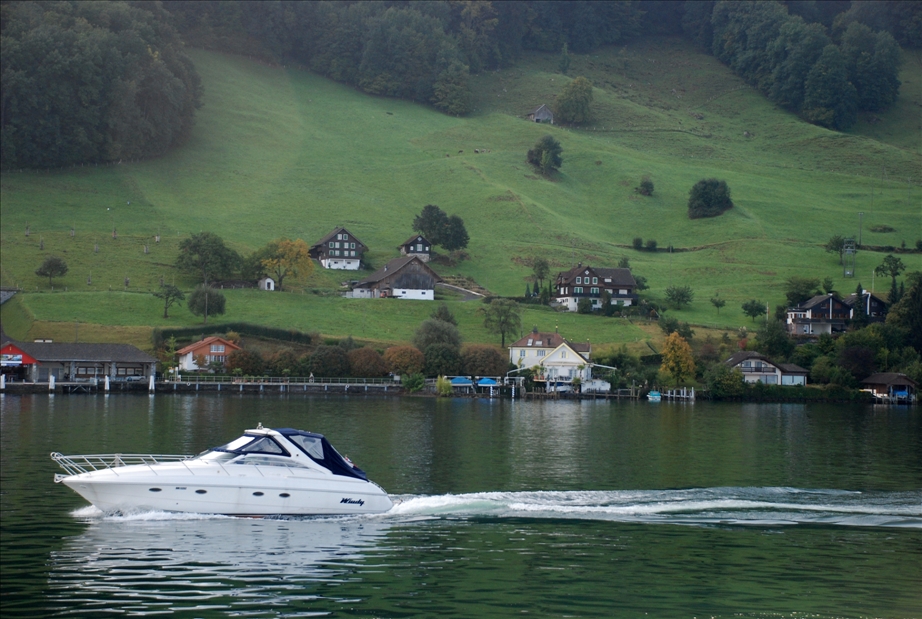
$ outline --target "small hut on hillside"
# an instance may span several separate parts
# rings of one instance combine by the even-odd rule
[[[553,112],[545,104],[541,104],[530,112],[527,116],[528,120],[538,123],[542,123],[553,124]]]

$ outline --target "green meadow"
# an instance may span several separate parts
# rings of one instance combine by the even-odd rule
[[[711,57],[678,40],[663,37],[573,58],[567,77],[556,72],[557,56],[532,54],[512,68],[473,77],[475,113],[456,119],[408,102],[368,96],[294,67],[269,66],[251,59],[202,51],[191,52],[206,92],[189,142],[158,159],[44,172],[7,171],[0,186],[0,282],[24,291],[3,308],[4,330],[16,337],[73,337],[74,324],[134,330],[114,337],[142,340],[151,327],[190,325],[200,321],[183,307],[172,307],[169,319],[162,319],[162,303],[148,294],[163,281],[191,289],[193,281],[173,268],[179,241],[193,232],[213,231],[243,254],[283,235],[312,243],[338,225],[346,226],[371,248],[366,258],[375,269],[398,255],[397,246],[411,234],[412,218],[428,203],[463,217],[470,236],[467,259],[452,267],[435,265],[440,273],[468,276],[497,296],[521,296],[530,279],[530,260],[546,257],[556,272],[581,263],[612,267],[625,255],[635,272],[648,278],[650,299],[661,299],[667,285],[690,285],[696,294],[692,307],[671,313],[694,324],[728,329],[751,324],[739,307],[752,297],[774,305],[783,303],[783,280],[792,275],[831,277],[845,294],[858,285],[886,292],[890,283],[872,275],[885,252],[860,251],[855,279],[844,280],[838,258],[821,247],[834,234],[858,236],[866,246],[914,246],[922,236],[922,88],[919,53],[905,53],[900,101],[890,110],[862,120],[851,133],[841,134],[810,125],[769,103]],[[227,314],[217,320],[245,321],[385,343],[405,341],[433,308],[432,303],[388,300],[347,300],[337,296],[342,282],[368,273],[318,271],[290,293],[228,292]],[[522,328],[560,329],[570,339],[638,345],[650,337],[627,321],[528,308]],[[580,129],[527,123],[523,116],[538,103],[551,103],[564,84],[579,74],[594,81],[594,122]],[[725,179],[736,207],[719,218],[691,221],[685,213],[689,188],[706,176]],[[562,143],[564,165],[555,177],[541,178],[525,163],[525,152],[546,132]],[[447,298],[468,342],[499,342],[482,328],[478,303]],[[71,270],[52,284],[34,274],[45,255],[62,255]],[[630,247],[633,238],[656,239],[660,252],[638,252]],[[656,184],[653,197],[638,196],[633,190],[646,174]],[[922,253],[901,254],[909,269],[922,269]],[[707,300],[717,293],[728,302],[719,315]],[[872,232],[873,226],[889,226],[894,232]]]

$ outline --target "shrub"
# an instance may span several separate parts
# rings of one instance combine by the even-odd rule
[[[652,181],[649,177],[645,176],[642,180],[639,186],[635,188],[635,192],[641,195],[646,196],[652,196],[654,189],[654,185]]]
[[[593,312],[593,308],[592,301],[588,298],[581,298],[577,304],[577,312],[580,314],[590,314]]]
[[[451,397],[453,394],[453,388],[450,380],[443,376],[438,376],[436,383],[436,392],[438,397]]]
[[[643,239],[640,237],[635,237],[632,242],[633,246],[634,249],[639,251],[643,249]]]
[[[425,378],[423,374],[419,373],[414,373],[412,374],[407,374],[402,377],[402,385],[407,391],[412,393],[420,391],[425,385]]]
[[[300,364],[299,357],[291,348],[283,348],[271,356],[267,362],[267,367],[271,375],[276,376],[283,376],[287,375],[300,374]]]
[[[712,178],[699,180],[690,191],[688,205],[688,214],[690,219],[718,216],[734,206],[730,197],[730,190],[725,181]]]
[[[648,239],[646,242],[646,250],[649,251],[655,252],[657,249],[657,241],[653,239]]]

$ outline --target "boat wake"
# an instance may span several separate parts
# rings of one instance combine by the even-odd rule
[[[388,517],[430,516],[435,517],[563,518],[627,522],[701,525],[706,524],[772,526],[800,524],[922,528],[922,492],[897,492],[869,493],[835,490],[813,490],[790,488],[719,487],[675,490],[532,492],[495,492],[452,495],[394,497],[398,501]]]
[[[435,495],[392,495],[395,505],[388,513],[374,515],[326,517],[277,517],[273,519],[296,520],[373,521],[388,525],[435,519],[577,519],[634,523],[773,527],[795,525],[821,525],[922,528],[922,491],[900,492],[866,492],[778,487],[719,487],[667,490],[489,492]],[[138,521],[224,519],[233,517],[217,515],[152,511],[133,513],[106,514],[91,505],[72,512],[74,517],[125,522]]]

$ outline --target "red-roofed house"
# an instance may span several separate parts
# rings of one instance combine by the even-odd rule
[[[242,348],[231,342],[216,336],[211,336],[176,351],[180,371],[188,371],[207,370],[209,365],[213,363],[226,364],[227,358],[231,353]]]

